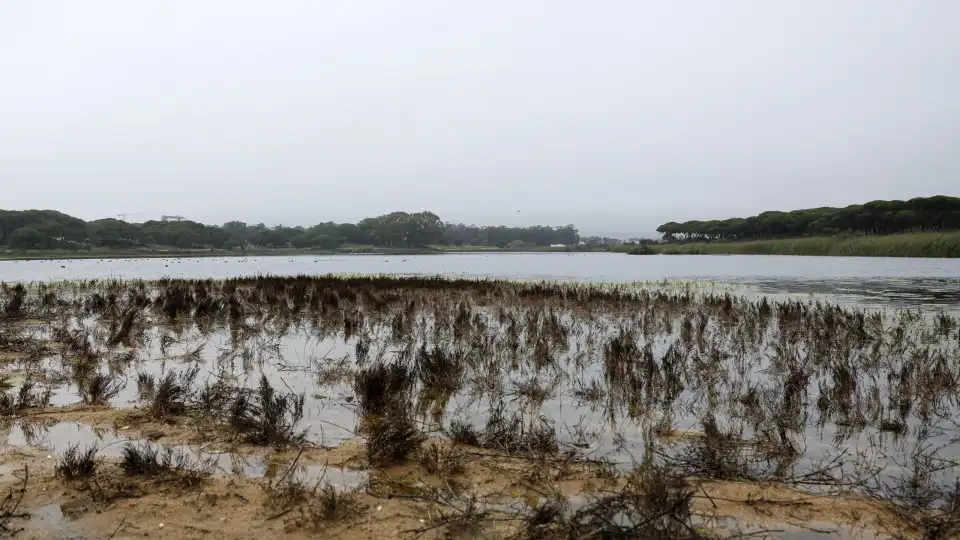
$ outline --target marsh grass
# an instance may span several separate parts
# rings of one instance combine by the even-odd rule
[[[279,447],[300,444],[306,440],[306,431],[296,427],[303,417],[305,398],[304,394],[278,394],[265,375],[261,375],[258,389],[238,389],[229,406],[229,424],[240,436],[244,442],[256,445],[271,445]]]
[[[11,414],[33,408],[41,408],[49,406],[52,395],[52,389],[48,387],[44,387],[32,379],[26,378],[14,394],[6,391],[0,392],[0,413],[5,414]]]
[[[138,372],[137,374],[136,381],[138,394],[141,400],[151,400],[156,390],[156,377],[145,372]]]
[[[398,362],[393,363],[377,363],[360,370],[356,375],[354,381],[354,391],[356,396],[358,413],[362,416],[371,415],[383,415],[393,409],[404,408],[410,403],[414,382],[413,373],[407,366]]]
[[[119,376],[100,373],[97,373],[80,382],[78,390],[81,398],[84,403],[90,405],[102,405],[118,395],[124,388],[125,382]]]
[[[369,418],[366,423],[366,451],[368,462],[374,466],[387,466],[405,462],[419,450],[421,444],[426,438],[410,415],[401,411],[384,416],[376,415]]]
[[[120,467],[124,474],[131,477],[143,477],[166,481],[174,481],[181,484],[190,486],[197,485],[213,472],[216,466],[216,461],[212,458],[206,459],[192,458],[183,451],[156,446],[146,442],[137,444],[131,443],[125,444],[121,450],[121,458]]]
[[[4,318],[11,320],[21,318],[24,312],[25,303],[27,299],[27,291],[23,284],[18,283],[10,286],[4,282],[0,288],[3,294],[2,301],[2,311]]]
[[[455,443],[468,446],[480,447],[481,443],[481,435],[474,427],[464,420],[457,418],[452,421],[447,431],[447,436]]]
[[[581,508],[552,497],[523,518],[532,537],[556,529],[562,536],[663,537],[690,535],[683,496],[688,490],[674,475],[740,481],[769,481],[795,486],[838,486],[871,494],[926,519],[921,525],[932,531],[952,528],[950,502],[955,469],[942,464],[960,450],[956,400],[960,386],[960,325],[953,314],[899,310],[874,311],[816,301],[741,297],[700,285],[597,285],[381,276],[265,276],[230,280],[163,280],[147,283],[101,281],[25,287],[17,318],[46,317],[54,345],[76,382],[96,377],[105,358],[113,374],[150,360],[151,352],[116,361],[131,342],[140,352],[159,345],[163,362],[189,362],[155,377],[141,370],[136,381],[150,417],[167,420],[183,415],[202,432],[248,444],[305,447],[307,421],[305,409],[336,407],[357,412],[357,433],[366,440],[368,462],[376,468],[413,461],[432,475],[457,474],[465,445],[487,449],[475,454],[505,456],[531,463],[516,477],[537,487],[573,471],[567,462],[586,462],[588,450],[621,458],[642,456],[648,489],[624,480],[604,483],[610,489]],[[448,531],[494,517],[481,502],[438,491],[421,494],[437,506],[449,505],[441,521]],[[944,441],[907,481],[879,474],[912,443],[933,432]],[[279,392],[262,376],[254,389],[236,385],[257,373],[275,376],[273,370],[291,372],[321,386],[313,403],[302,394]],[[288,338],[338,342],[352,353],[331,360],[305,351],[308,362],[293,363],[287,355]],[[36,406],[39,387],[27,385],[25,400],[12,388],[0,397],[5,413]],[[0,324],[0,335],[12,348],[30,347],[30,333]],[[28,365],[36,380],[53,381],[42,354]],[[450,443],[425,443],[425,434],[444,424]],[[700,432],[683,435],[672,426],[699,421]],[[338,514],[312,502],[318,516]],[[614,477],[608,466],[596,468],[607,481]],[[321,496],[318,486],[304,486],[304,493]],[[160,320],[163,329],[142,329]],[[213,353],[214,335],[223,338]]]
[[[417,450],[417,459],[420,466],[428,473],[448,478],[463,474],[466,470],[467,459],[465,454],[454,446],[433,441],[422,445]]]
[[[55,472],[56,476],[65,480],[74,480],[74,479],[91,477],[95,475],[102,461],[97,455],[99,451],[99,447],[95,444],[90,446],[81,452],[78,444],[71,444],[59,459],[55,467]]]
[[[478,436],[481,447],[509,452],[526,452],[548,454],[556,453],[559,449],[559,443],[553,421],[542,415],[532,418],[529,422],[525,422],[521,410],[508,415],[505,406],[501,405],[490,411],[484,431]]]
[[[734,242],[699,242],[693,243],[652,245],[651,250],[655,253],[672,254],[743,254],[776,255],[844,256],[919,257],[960,257],[960,232],[943,233],[927,232],[886,235],[839,237],[820,237]]]
[[[158,382],[154,382],[154,391],[147,395],[149,414],[155,418],[160,419],[171,416],[181,415],[187,412],[195,391],[194,384],[200,369],[199,365],[194,365],[178,372],[168,371],[162,374]],[[148,389],[150,385],[149,374],[142,377],[145,384],[143,389]],[[142,376],[137,376],[139,382]]]
[[[293,521],[297,526],[321,530],[324,525],[349,520],[362,514],[367,507],[362,498],[361,488],[339,489],[324,479],[326,473],[321,474],[321,478],[313,483],[307,483],[301,476],[302,469],[297,465],[302,454],[301,452],[279,476],[270,479],[263,487],[266,494],[265,500],[267,507],[275,512],[267,519],[271,519],[285,515],[293,515]]]
[[[516,537],[525,539],[544,538],[639,538],[664,539],[702,538],[701,534],[693,527],[691,505],[694,489],[687,481],[662,468],[644,465],[637,468],[629,475],[623,488],[617,491],[589,497],[587,502],[574,511],[565,499],[556,495],[544,500],[526,514]]]

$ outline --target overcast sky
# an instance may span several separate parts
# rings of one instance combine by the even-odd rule
[[[0,9],[0,208],[52,208],[90,220],[129,212],[132,222],[174,213],[212,224],[234,219],[277,225],[351,220],[396,210],[432,210],[448,221],[494,224],[576,223],[584,234],[647,235],[662,221],[721,218],[767,210],[856,203],[876,199],[960,193],[960,2],[955,0],[653,1],[513,0],[187,1],[3,0]]]

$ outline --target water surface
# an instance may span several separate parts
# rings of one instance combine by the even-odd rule
[[[357,274],[379,273],[588,282],[647,282],[664,280],[739,287],[745,293],[808,295],[826,295],[833,301],[879,306],[960,305],[960,259],[853,257],[814,257],[743,255],[635,256],[607,253],[468,253],[464,254],[392,256],[380,255],[237,257],[48,260],[0,262],[0,281],[63,280],[100,278],[153,279],[166,277],[189,278],[222,278],[263,274],[287,275],[340,273]]]

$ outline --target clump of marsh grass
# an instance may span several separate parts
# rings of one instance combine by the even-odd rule
[[[534,378],[514,383],[514,391],[515,395],[523,399],[528,403],[535,407],[541,405],[555,394],[557,388],[561,382],[558,376],[549,381],[542,381],[538,378]]]
[[[648,538],[657,540],[702,538],[691,522],[691,505],[694,489],[684,478],[670,473],[667,469],[653,465],[641,465],[629,475],[623,488],[619,491],[589,498],[587,503],[573,512],[567,501],[557,494],[546,499],[528,512],[524,517],[517,537],[527,539],[546,538]]]
[[[502,404],[491,411],[486,425],[480,437],[480,446],[510,452],[529,452],[543,454],[549,454],[556,453],[559,449],[559,443],[554,425],[549,419],[542,415],[535,418],[527,425],[524,421],[522,413],[518,410],[508,417]]]
[[[339,490],[329,483],[325,483],[319,490],[315,491],[312,502],[307,507],[303,515],[315,526],[323,523],[340,521],[344,521],[361,513],[365,507],[360,500],[360,492],[356,490]]]
[[[139,306],[132,306],[124,311],[118,318],[113,318],[110,323],[109,330],[109,335],[107,339],[107,345],[113,347],[122,344],[129,346],[133,346],[132,342],[138,326],[138,320],[141,310]]]
[[[288,446],[302,443],[306,438],[306,431],[297,429],[296,425],[303,418],[305,398],[304,394],[278,394],[265,375],[261,375],[259,387],[255,390],[240,388],[230,405],[228,423],[248,444],[261,445]]]
[[[392,409],[403,408],[409,403],[414,380],[413,375],[408,367],[400,363],[377,363],[360,370],[356,375],[354,381],[354,391],[356,395],[358,411],[362,417],[371,414],[384,414]]]
[[[27,291],[23,284],[18,283],[11,287],[6,284],[2,284],[2,291],[5,297],[5,301],[2,312],[7,319],[17,319],[24,316],[24,308],[27,295]]]
[[[138,394],[142,400],[150,400],[156,391],[156,378],[151,374],[140,371],[137,375],[136,381],[137,385]]]
[[[267,506],[275,510],[280,510],[276,517],[296,511],[293,520],[298,527],[308,527],[317,530],[324,524],[348,520],[362,513],[366,507],[362,500],[359,489],[340,490],[322,478],[312,485],[307,484],[300,474],[301,468],[297,466],[302,451],[291,463],[283,473],[269,481],[265,486]]]
[[[318,385],[327,386],[339,383],[348,382],[352,380],[354,376],[354,368],[348,357],[338,358],[340,359],[315,360],[312,370]]]
[[[161,375],[160,381],[154,384],[154,390],[148,397],[150,415],[158,419],[170,416],[174,416],[186,413],[195,392],[193,385],[200,368],[197,364],[179,372],[169,371]],[[138,383],[142,380],[146,383],[150,382],[152,375],[138,376]]]
[[[405,462],[409,457],[417,452],[425,437],[409,414],[403,411],[388,415],[368,417],[365,428],[367,434],[366,443],[366,451],[369,464],[376,466],[382,466]]]
[[[195,485],[211,474],[215,468],[216,462],[212,459],[193,459],[183,451],[160,447],[144,442],[139,444],[127,443],[122,448],[121,470],[128,476],[146,477],[176,480],[188,485]]]
[[[517,411],[508,416],[504,405],[500,404],[490,411],[485,427],[479,430],[460,418],[452,420],[446,434],[453,443],[515,453],[553,454],[559,450],[559,444],[555,427],[551,421],[542,415],[533,418],[529,424],[525,423],[521,411]]]
[[[0,413],[9,414],[31,408],[41,408],[49,406],[52,393],[50,388],[42,387],[34,380],[27,378],[21,384],[15,395],[8,392],[0,392]]]
[[[415,357],[415,371],[422,384],[424,392],[442,395],[449,395],[455,393],[460,388],[464,367],[463,354],[462,350],[451,352],[447,351],[440,347],[436,346],[429,350],[425,343],[418,351]]]
[[[222,378],[211,381],[209,380],[199,387],[194,395],[193,404],[199,414],[203,415],[206,419],[220,421],[227,412],[231,410],[231,404],[238,394],[238,389]]]
[[[111,399],[117,396],[122,390],[124,386],[124,381],[118,376],[100,373],[96,373],[82,381],[79,387],[79,394],[84,403],[90,405],[101,405],[106,403]]]
[[[782,458],[796,458],[795,454],[784,454],[789,448],[768,444],[761,444],[745,441],[731,429],[722,430],[712,416],[708,416],[702,422],[704,433],[703,437],[694,437],[687,441],[680,450],[666,458],[667,463],[675,470],[687,476],[719,480],[743,480],[758,481],[766,479],[773,474],[777,457]]]
[[[442,444],[436,440],[430,443],[420,446],[417,451],[417,458],[420,465],[428,473],[446,477],[456,476],[464,473],[466,469],[466,456],[458,449],[454,446],[447,444]]]
[[[55,467],[55,473],[57,477],[69,480],[94,476],[102,461],[97,455],[99,449],[96,444],[92,445],[85,450],[81,451],[78,444],[71,444],[58,461]]]
[[[481,434],[471,425],[462,419],[457,418],[451,421],[450,426],[447,430],[448,437],[455,443],[470,446],[479,447],[481,444]]]

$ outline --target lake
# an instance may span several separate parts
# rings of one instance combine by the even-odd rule
[[[444,275],[465,277],[588,282],[644,282],[665,280],[737,286],[742,293],[805,295],[826,296],[833,301],[871,306],[895,305],[899,307],[929,305],[960,306],[960,259],[760,256],[634,256],[606,253],[470,253],[460,254],[393,256],[379,255],[240,257],[45,260],[0,262],[0,281],[36,281],[115,278],[127,279],[188,278],[222,278],[263,274],[287,275],[340,273],[353,274],[371,274]]]

